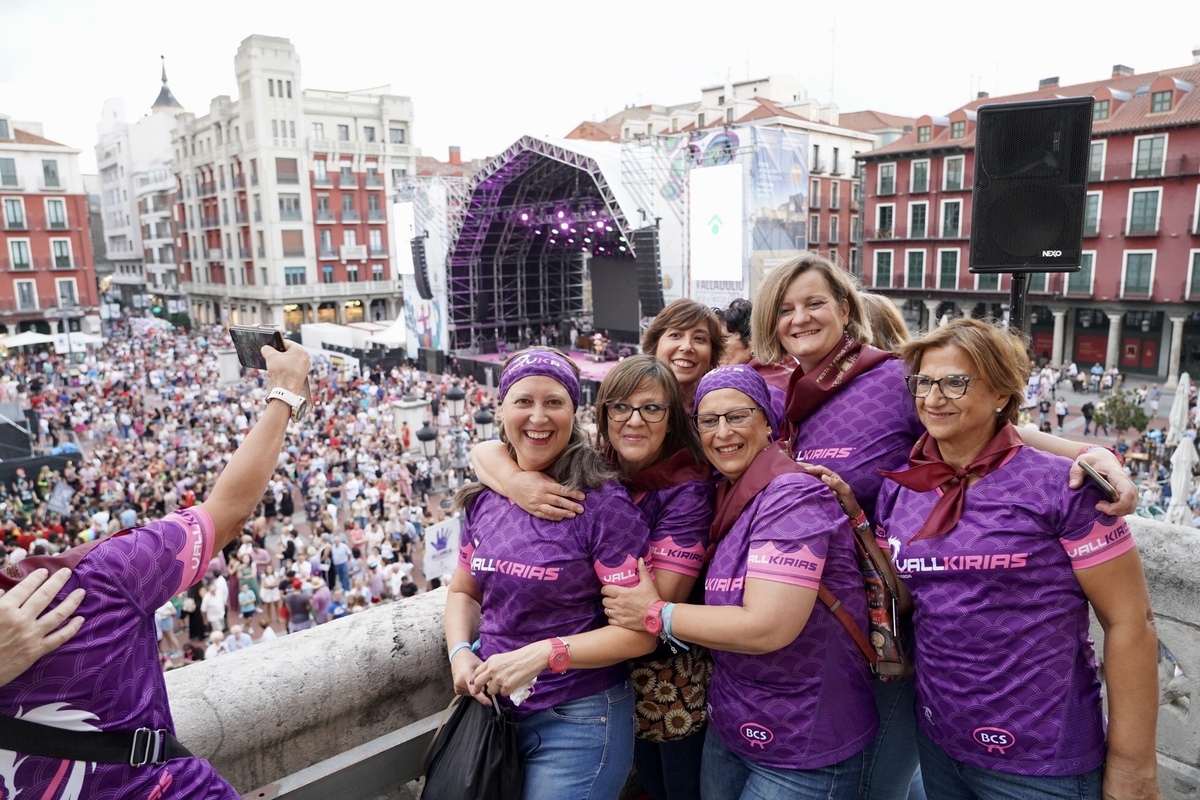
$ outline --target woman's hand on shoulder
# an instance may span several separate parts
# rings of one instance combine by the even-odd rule
[[[85,594],[83,588],[76,589],[53,609],[45,611],[70,578],[70,570],[61,569],[52,574],[42,568],[31,573],[6,593],[0,592],[0,649],[5,655],[0,667],[0,686],[18,676],[40,658],[56,649],[69,640],[78,632],[83,623],[82,617],[67,618],[80,606]]]
[[[1084,452],[1076,458],[1069,474],[1069,486],[1073,489],[1079,489],[1085,482],[1085,475],[1079,462],[1086,462],[1111,484],[1118,493],[1117,501],[1104,500],[1096,504],[1096,510],[1114,516],[1126,516],[1134,513],[1138,503],[1138,493],[1137,488],[1113,453],[1105,449],[1097,447]]]
[[[656,589],[644,559],[639,559],[638,565],[639,573],[639,584],[633,587],[625,587],[612,584],[605,585],[602,589],[604,610],[610,625],[622,627],[635,632],[642,632],[646,630],[643,623],[646,613],[651,605],[661,599]]]
[[[539,518],[551,521],[557,521],[574,518],[584,510],[582,503],[585,496],[581,491],[568,491],[566,487],[556,482],[541,472],[525,471],[513,477],[513,484],[516,491],[512,499],[525,511]]]
[[[851,519],[857,517],[862,510],[850,486],[838,474],[827,467],[800,462],[800,466],[809,474],[818,478],[833,491],[843,509]]]

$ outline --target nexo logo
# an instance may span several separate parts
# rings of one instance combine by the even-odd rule
[[[768,729],[758,723],[748,722],[741,724],[740,729],[742,734],[750,743],[751,747],[765,748],[765,745],[773,740],[773,733]]]
[[[1059,250],[1042,250],[1042,257],[1060,257],[1063,255],[1063,251]]]
[[[1007,748],[1011,747],[1015,742],[1015,735],[1005,730],[994,727],[982,727],[972,731],[973,739],[986,747],[989,753],[997,751],[1003,756]]]

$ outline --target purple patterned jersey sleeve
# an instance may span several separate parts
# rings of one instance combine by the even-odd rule
[[[715,486],[709,481],[694,480],[668,488],[648,491],[638,502],[638,507],[646,518],[650,528],[650,562],[653,568],[694,577],[699,575],[709,541],[709,534],[714,512]]]

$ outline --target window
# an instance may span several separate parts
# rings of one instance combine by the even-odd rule
[[[809,244],[811,245],[820,243],[820,217],[817,215],[811,215],[809,225]]]
[[[939,250],[938,289],[953,290],[958,289],[959,254],[959,250]]]
[[[307,283],[305,267],[284,267],[285,285],[304,285]]]
[[[964,171],[964,156],[954,156],[952,157],[947,157],[944,162],[945,173],[943,190],[948,191],[954,191],[963,189]]]
[[[341,194],[342,211],[345,213],[348,212],[353,213],[355,210],[355,199],[354,195],[346,193]]]
[[[63,308],[70,308],[78,305],[78,299],[75,279],[60,279],[56,281],[56,287],[59,306]]]
[[[323,123],[317,122],[312,122],[312,138],[315,139],[320,140],[324,139],[324,134]]]
[[[384,269],[383,265],[379,263],[372,264],[372,280],[377,282],[385,280],[384,275]]]
[[[999,273],[976,274],[976,289],[982,291],[999,291]]]
[[[916,160],[911,163],[911,193],[921,194],[928,192],[929,160]]]
[[[279,121],[275,119],[271,119],[272,133],[272,137],[279,137]]]
[[[1151,113],[1160,113],[1170,111],[1172,104],[1172,96],[1173,92],[1169,90],[1154,92],[1151,96]]]
[[[840,148],[834,147],[832,150],[832,161],[831,170],[832,174],[839,175],[841,174],[840,165]]]
[[[926,236],[927,218],[927,203],[912,203],[909,207],[909,238],[923,238]]]
[[[811,179],[810,186],[809,207],[815,209],[821,207],[821,183],[820,179]]]
[[[46,159],[42,161],[43,178],[44,186],[48,188],[57,188],[61,186],[60,182],[57,161],[52,159]]]
[[[19,280],[14,282],[14,286],[16,290],[17,308],[21,311],[30,311],[38,309],[38,301],[35,282],[30,280]]]
[[[1088,182],[1094,182],[1103,180],[1104,168],[1104,162],[1106,150],[1106,140],[1092,141],[1090,149]]]
[[[1200,299],[1200,250],[1193,250],[1191,254],[1187,299]]]
[[[363,131],[363,137],[366,142],[376,142],[376,129],[372,126],[364,126]]]
[[[15,164],[15,159],[9,158],[0,158],[0,186],[18,186],[17,174]]]
[[[919,126],[917,129],[917,143],[928,143],[931,139],[931,126]]]
[[[292,85],[291,81],[286,81],[286,94],[287,98],[292,98]]]
[[[318,159],[313,162],[314,183],[323,184],[327,184],[329,181],[327,169],[327,162],[323,159]]]
[[[9,250],[11,258],[12,268],[16,270],[27,270],[32,269],[32,265],[28,240],[9,240]]]
[[[894,225],[894,206],[890,205],[881,205],[877,207],[877,223],[876,238],[886,239],[892,238]]]
[[[68,239],[52,239],[51,244],[55,268],[70,268],[72,265],[70,242]]]
[[[355,283],[359,282],[359,268],[358,264],[346,264],[346,278],[347,282]]]
[[[896,166],[893,162],[888,164],[881,164],[879,168],[878,191],[878,195],[890,195],[895,193],[895,178]]]
[[[328,228],[324,228],[319,231],[319,256],[324,257],[331,257],[334,253],[334,248],[332,242],[332,231]]]
[[[1083,252],[1081,256],[1081,263],[1079,272],[1068,273],[1066,292],[1071,295],[1090,295],[1092,291],[1093,267],[1095,254],[1091,252]]]
[[[343,230],[343,245],[347,247],[357,247],[357,232],[352,229]]]
[[[406,179],[407,172],[406,168],[393,168],[391,171],[393,185],[398,185]]]
[[[951,123],[951,139],[960,139],[964,137],[966,133],[966,121],[956,121]]]
[[[8,120],[0,118],[0,139],[11,139]]]
[[[378,255],[382,254],[384,250],[383,245],[382,231],[376,227],[369,230],[369,247],[372,255]]]
[[[861,280],[862,276],[861,267],[861,258],[859,249],[856,247],[850,247],[850,271],[853,275]]]
[[[279,207],[281,220],[291,220],[293,221],[302,219],[300,202],[300,196],[296,194],[281,194],[279,197]]]
[[[330,284],[334,283],[334,268],[332,264],[325,264],[321,266],[322,279],[321,282],[325,284]]]
[[[957,238],[961,236],[961,200],[952,200],[950,201],[943,201],[941,213],[942,223],[942,238]]]
[[[815,143],[812,147],[812,153],[811,172],[823,172],[823,165],[821,164],[820,153],[820,145]]]
[[[299,184],[299,179],[297,159],[293,158],[276,158],[275,162],[278,183]]]
[[[835,216],[830,218],[829,223],[829,244],[835,244],[839,243],[840,231],[839,218]]]
[[[9,230],[18,230],[27,228],[25,217],[23,201],[21,198],[6,198],[3,200],[4,212],[4,220],[5,228]]]
[[[874,287],[879,288],[890,288],[892,281],[892,259],[893,255],[892,251],[876,251],[875,256],[874,281]]]
[[[1166,135],[1157,135],[1136,138],[1136,159],[1134,169],[1134,177],[1158,177],[1162,175],[1165,149]]]
[[[338,141],[350,141],[349,130],[349,124],[338,124],[337,128],[338,132]]]
[[[339,168],[339,187],[348,188],[357,188],[357,181],[352,171],[351,166],[344,165]]]
[[[1093,192],[1087,194],[1085,205],[1085,209],[1083,225],[1083,235],[1090,236],[1098,235],[1099,231],[1099,224],[1101,193],[1097,192]]]
[[[269,94],[270,98],[275,96],[275,83],[274,79],[268,79]]]
[[[1126,252],[1125,260],[1122,297],[1149,297],[1152,288],[1154,252]]]
[[[924,288],[925,252],[920,250],[911,250],[906,252],[906,288]]]
[[[304,235],[303,231],[297,230],[284,230],[280,232],[283,257],[303,257],[305,254],[304,239]]]
[[[389,128],[389,143],[396,144],[404,144],[406,140],[406,132],[403,127],[391,126]]]
[[[840,207],[840,180],[834,179],[830,183],[829,204],[829,208],[833,210],[838,210]]]
[[[1110,106],[1110,101],[1106,99],[1107,100],[1097,100],[1094,102],[1093,113],[1093,121],[1100,121],[1107,120],[1109,116]]]
[[[1157,233],[1159,189],[1131,191],[1129,221],[1126,235],[1152,234]]]

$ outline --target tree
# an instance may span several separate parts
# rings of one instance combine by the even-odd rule
[[[1120,388],[1116,388],[1111,397],[1096,404],[1093,416],[1094,422],[1097,426],[1115,430],[1117,436],[1122,436],[1127,429],[1132,428],[1144,433],[1150,421],[1142,407],[1133,395]]]

